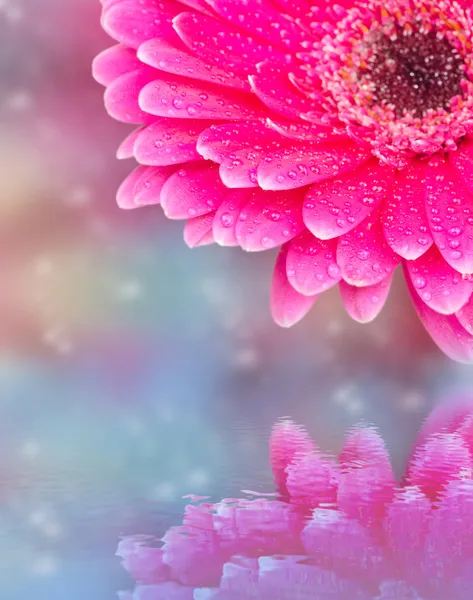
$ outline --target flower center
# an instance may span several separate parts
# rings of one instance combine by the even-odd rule
[[[380,35],[373,45],[373,52],[368,65],[366,73],[360,72],[362,81],[373,83],[373,103],[389,105],[398,118],[410,112],[414,117],[422,118],[428,111],[441,109],[449,110],[451,98],[462,94],[461,81],[465,78],[464,61],[446,38],[439,39],[435,31],[424,32],[406,30],[396,27],[395,36]]]
[[[359,0],[321,40],[320,46],[316,47],[318,63],[316,69],[328,98],[336,110],[336,118],[344,124],[349,135],[371,145],[376,156],[396,167],[402,167],[410,156],[455,150],[462,137],[473,130],[473,11],[452,0]]]

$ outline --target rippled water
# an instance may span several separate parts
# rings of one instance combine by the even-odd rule
[[[136,374],[122,383],[118,373],[110,377],[106,358],[96,358],[95,364],[72,360],[44,362],[4,359],[1,374],[3,429],[2,435],[1,500],[2,504],[0,526],[2,600],[71,598],[112,599],[118,590],[131,588],[132,583],[114,555],[121,536],[143,533],[160,537],[170,526],[182,523],[186,494],[210,495],[215,502],[224,497],[242,497],[241,490],[266,492],[274,490],[269,464],[268,441],[272,424],[281,416],[291,415],[307,425],[325,451],[339,450],[345,429],[367,415],[382,428],[399,473],[431,398],[403,390],[394,377],[358,384],[322,379],[319,368],[312,373],[307,361],[297,367],[272,358],[257,367],[253,364],[234,367],[234,351],[224,352],[225,339],[206,335],[193,340],[186,336],[164,352],[149,346]],[[350,404],[356,398],[361,406]]]

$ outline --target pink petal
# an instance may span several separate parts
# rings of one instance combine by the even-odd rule
[[[341,279],[340,269],[335,260],[337,243],[333,240],[327,241],[318,240],[309,231],[305,231],[289,243],[286,263],[288,279],[295,290],[302,294],[311,296],[322,292],[336,285]]]
[[[392,276],[388,275],[385,279],[375,285],[362,287],[353,286],[342,280],[339,285],[342,301],[349,316],[354,320],[361,323],[367,323],[373,321],[379,314],[384,306],[389,294],[392,280]]]
[[[470,192],[473,193],[473,138],[469,137],[465,137],[461,142],[457,151],[449,153],[449,157],[450,161],[453,166]]]
[[[275,0],[275,3],[283,10],[285,14],[289,14],[294,17],[306,16],[310,11],[312,3],[308,0]]]
[[[438,249],[434,246],[426,253],[415,261],[406,261],[405,264],[414,288],[422,300],[431,308],[437,312],[444,314],[452,314],[458,311],[470,298],[473,288],[471,282],[466,280],[444,260]]]
[[[115,45],[99,54],[94,60],[92,67],[93,76],[97,82],[105,86],[110,84],[119,77],[127,73],[132,72],[138,69],[142,66],[139,59],[136,56],[136,52],[130,48],[120,45]]]
[[[243,189],[241,190],[233,190],[227,195],[217,210],[213,224],[213,235],[216,243],[222,246],[239,246],[235,233],[236,223],[243,206],[248,202],[250,194],[249,190]]]
[[[195,55],[228,71],[245,75],[256,72],[256,64],[268,59],[283,65],[286,61],[284,52],[273,48],[260,39],[245,32],[226,21],[218,20],[196,13],[180,13],[174,21],[174,26],[179,36]]]
[[[441,349],[447,355],[454,360],[466,363],[473,363],[473,336],[463,326],[455,315],[442,315],[434,311],[425,304],[420,298],[414,289],[407,272],[406,275],[406,281],[415,307],[423,324],[434,341]]]
[[[156,121],[141,131],[134,146],[134,153],[137,160],[140,164],[160,166],[171,164],[182,163],[202,159],[196,148],[198,137],[203,130],[207,128],[209,124],[204,121],[194,121],[162,118]]]
[[[139,166],[130,173],[120,186],[117,192],[117,203],[120,208],[125,209],[129,209],[136,208],[137,206],[134,201],[134,193],[135,185],[144,174],[147,173],[147,168],[143,166]]]
[[[392,249],[399,255],[407,260],[414,260],[418,258],[428,250],[433,242],[426,214],[424,200],[424,182],[425,176],[423,168],[416,164],[412,164],[398,173],[395,184],[391,192],[384,203],[381,216],[385,238]]]
[[[410,464],[408,474],[408,481],[410,485],[418,486],[426,496],[433,500],[437,499],[450,481],[465,478],[471,478],[473,474],[473,465],[469,451],[463,439],[458,434],[444,433],[438,433],[430,436],[422,447],[418,448]]]
[[[147,167],[144,172],[135,185],[133,194],[134,196],[133,201],[136,206],[142,206],[158,204],[160,203],[162,189],[165,183],[175,171],[174,167],[167,166],[162,167]]]
[[[288,465],[287,470],[287,488],[290,498],[291,503],[311,508],[315,508],[319,506],[323,506],[327,508],[329,505],[336,506],[338,483],[338,473],[333,464],[324,458],[317,452],[311,452]]]
[[[426,210],[433,238],[444,258],[453,268],[462,273],[467,274],[473,273],[473,196],[462,183],[453,167],[445,159],[436,157],[430,161],[426,175]]]
[[[471,295],[469,299],[461,309],[457,311],[456,316],[458,320],[468,333],[473,335],[473,298]]]
[[[301,115],[313,109],[313,103],[293,86],[286,73],[279,68],[275,67],[271,64],[263,67],[260,74],[250,76],[249,79],[250,84],[255,94],[268,109],[275,112],[287,119],[298,120]]]
[[[257,187],[256,168],[271,149],[282,148],[281,139],[279,135],[263,123],[257,121],[253,122],[238,122],[222,125],[215,125],[203,132],[198,141],[198,151],[205,158],[221,164],[220,175],[222,180],[229,188],[248,187]]]
[[[174,75],[162,73],[156,78],[157,71],[155,71],[155,79],[141,91],[139,102],[142,109],[151,114],[162,117],[185,118],[189,119],[246,120],[256,119],[264,115],[265,110],[255,98],[248,94],[208,83],[189,79]]]
[[[145,112],[140,108],[138,100],[141,91],[155,76],[155,71],[148,67],[142,67],[140,70],[134,71],[121,76],[110,84],[106,89],[104,99],[106,108],[111,117],[123,122],[138,124],[144,123],[146,124],[155,121],[154,117]]]
[[[252,34],[256,34],[261,38],[272,44],[286,51],[297,52],[303,49],[303,43],[308,37],[300,26],[277,9],[273,8],[267,0],[253,0],[245,5],[245,11],[241,7],[241,0],[207,0],[214,10],[235,26],[244,28]]]
[[[270,441],[270,461],[275,483],[279,493],[286,498],[288,498],[288,493],[286,484],[287,480],[287,468],[296,462],[303,456],[315,450],[315,445],[305,428],[289,420],[284,420],[273,426]]]
[[[157,38],[172,40],[178,38],[172,27],[172,19],[180,10],[180,5],[172,0],[141,0],[137,3],[130,0],[126,0],[104,10],[102,21],[103,27],[108,34],[122,44],[136,49],[144,42],[150,39]]]
[[[198,149],[201,155],[206,159],[221,163],[226,159],[232,159],[238,151],[243,150],[254,151],[267,146],[270,142],[274,144],[281,143],[280,135],[276,133],[263,122],[259,121],[250,121],[248,122],[236,122],[225,124],[213,125],[204,131],[199,138]]]
[[[328,239],[338,237],[351,230],[362,221],[378,206],[389,191],[393,180],[393,171],[388,167],[384,167],[376,160],[371,160],[354,171],[342,176],[317,183],[311,186],[306,196],[303,207],[303,217],[306,225],[317,238]]]
[[[230,188],[247,187],[257,187],[257,181],[256,171],[258,165],[270,150],[281,147],[281,138],[278,134],[261,122],[238,122],[222,125],[215,125],[203,132],[198,141],[198,150],[202,156],[220,164],[220,175],[223,182]]]
[[[179,0],[181,3],[197,10],[202,13],[207,14],[213,16],[214,13],[207,3],[206,0]]]
[[[167,217],[171,219],[186,219],[201,216],[216,211],[228,192],[218,177],[218,166],[213,164],[208,165],[199,163],[187,165],[176,172],[166,181],[161,192],[161,203]]]
[[[143,130],[142,126],[136,129],[122,142],[117,150],[117,159],[126,159],[134,157],[134,145],[139,135]]]
[[[329,147],[304,145],[291,147],[275,153],[269,154],[264,161],[259,165],[257,173],[258,177],[258,182],[261,188],[271,190],[282,190],[291,189],[307,185],[314,182],[332,178],[355,169],[368,158],[368,151],[353,144],[339,143]]]
[[[378,211],[373,211],[367,219],[339,239],[337,251],[337,262],[341,269],[344,280],[351,285],[366,286],[377,284],[387,277],[391,275],[401,259],[389,248],[383,235]]]
[[[202,60],[188,52],[186,45],[182,44],[183,48],[171,45],[159,40],[150,40],[139,46],[138,55],[142,62],[165,72],[238,89],[250,91],[250,86],[246,76],[239,75]]]
[[[289,327],[295,324],[305,316],[312,306],[316,298],[302,295],[295,291],[288,281],[286,273],[286,260],[287,248],[283,247],[279,253],[276,261],[271,286],[270,303],[271,311],[274,321],[279,325],[283,327]]]
[[[159,204],[161,191],[164,184],[174,171],[173,167],[167,167],[155,168],[141,166],[137,168],[128,176],[120,187],[117,194],[117,202],[120,208],[126,209],[130,209],[152,204]]]
[[[215,215],[215,213],[210,213],[198,217],[187,220],[184,229],[184,242],[191,248],[212,244],[214,240],[212,232],[212,226]]]
[[[299,121],[288,121],[272,117],[267,119],[267,125],[276,131],[281,135],[289,139],[300,141],[304,141],[316,143],[330,143],[342,141],[348,141],[347,135],[336,133],[332,127]]]
[[[243,249],[249,251],[260,251],[276,247],[290,240],[304,229],[301,214],[301,195],[297,191],[292,193],[268,192],[257,189],[252,191],[249,200],[240,212],[235,230],[236,238]]]

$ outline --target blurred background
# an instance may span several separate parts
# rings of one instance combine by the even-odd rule
[[[102,90],[90,77],[92,57],[110,43],[99,28],[99,0],[1,0],[0,5],[0,190],[0,277],[0,597],[4,600],[84,600],[111,600],[130,583],[114,555],[120,535],[142,533],[161,534],[168,526],[182,521],[183,495],[191,493],[220,497],[238,494],[242,488],[271,492],[267,445],[272,422],[285,414],[303,422],[326,450],[338,450],[345,430],[361,420],[376,424],[386,439],[399,475],[420,423],[433,404],[473,382],[471,368],[452,363],[437,350],[418,322],[399,277],[384,311],[373,324],[364,327],[348,320],[336,290],[323,295],[305,321],[287,332],[272,324],[267,304],[274,253],[247,255],[240,251],[212,246],[192,251],[183,244],[181,223],[166,221],[158,207],[123,213],[115,205],[115,189],[134,165],[115,160],[115,149],[129,130],[107,117],[102,104]]]

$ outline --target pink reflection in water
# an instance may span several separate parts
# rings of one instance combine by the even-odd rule
[[[278,492],[277,499],[226,499],[214,504],[206,502],[187,505],[182,525],[169,528],[158,546],[147,536],[127,538],[121,541],[118,551],[124,566],[137,582],[134,592],[122,594],[122,600],[297,600],[471,600],[473,585],[473,400],[460,400],[453,405],[436,408],[423,427],[402,483],[396,481],[384,442],[374,428],[360,426],[350,432],[338,457],[325,456],[302,427],[286,420],[276,425],[271,436],[271,463]]]

